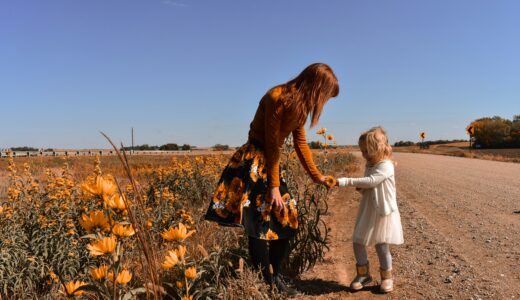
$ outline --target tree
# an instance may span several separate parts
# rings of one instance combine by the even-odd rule
[[[11,151],[38,151],[38,149],[32,147],[24,146],[22,147],[13,147],[12,146]]]
[[[394,144],[394,147],[410,146],[414,146],[415,144],[414,142],[410,141],[399,141]]]
[[[183,144],[185,145],[182,145],[181,149],[187,151],[187,150],[191,150],[191,146],[187,144]]]
[[[179,150],[179,146],[175,143],[167,143],[169,144],[161,145],[159,148],[159,150],[174,151],[175,151]]]
[[[481,118],[476,120],[471,123],[475,130],[474,136],[476,144],[483,148],[498,148],[520,146],[520,119],[518,115],[514,116],[512,121],[502,118],[498,116]]]
[[[309,143],[309,147],[312,149],[321,149],[322,147],[322,146],[321,142],[317,141],[312,141]]]
[[[217,144],[212,147],[214,150],[221,151],[228,150],[229,148],[229,146],[227,145],[221,144]]]

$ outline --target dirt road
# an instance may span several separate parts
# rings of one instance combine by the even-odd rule
[[[388,295],[377,294],[377,286],[352,294],[347,287],[355,272],[351,241],[351,235],[360,195],[350,189],[335,190],[330,200],[330,212],[326,219],[332,230],[331,249],[326,260],[307,273],[298,285],[307,295],[299,299],[364,299],[379,298],[404,299],[520,299],[520,214],[514,213],[520,211],[520,164],[424,154],[396,153],[394,157],[396,164],[396,179],[399,205],[405,237],[405,245],[392,247],[397,291]],[[378,264],[375,252],[372,248],[369,253],[373,275],[379,278],[377,272]]]

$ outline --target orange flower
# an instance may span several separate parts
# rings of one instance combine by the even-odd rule
[[[268,229],[268,232],[266,234],[266,239],[269,240],[276,240],[278,239],[278,235],[273,231],[270,230],[272,229]]]
[[[175,251],[176,254],[179,259],[183,260],[186,252],[187,251],[185,246],[181,245],[179,245],[177,249]]]
[[[135,234],[135,230],[133,228],[131,224],[126,225],[120,224],[122,223],[116,223],[112,229],[112,231],[116,236],[123,237],[127,237],[132,236]]]
[[[170,252],[169,250],[167,257],[166,255],[165,260],[162,264],[162,268],[165,269],[169,269],[175,266],[178,262],[178,257],[175,251],[171,250]]]
[[[114,194],[117,189],[117,185],[115,180],[113,176],[111,175],[107,175],[103,176],[97,176],[102,180],[97,184],[101,186],[101,190],[103,195],[110,195]]]
[[[185,270],[185,277],[191,280],[195,279],[197,276],[197,272],[195,267],[191,267]]]
[[[99,175],[95,177],[95,182],[85,182],[80,185],[81,189],[89,193],[97,196],[110,195],[114,194],[117,188],[116,181],[112,175],[107,175],[103,176]]]
[[[321,135],[326,133],[327,129],[323,127],[319,129],[316,133],[316,134]]]
[[[91,268],[90,273],[93,279],[98,280],[100,280],[107,277],[108,273],[108,266],[104,264],[97,268]]]
[[[126,270],[122,270],[117,276],[116,279],[116,283],[123,285],[127,284],[132,278],[132,273]]]
[[[244,145],[234,153],[228,165],[230,166],[228,167],[234,168],[239,167],[242,162],[242,160],[244,156],[244,152],[246,148],[244,148],[248,145]]]
[[[325,179],[325,183],[328,189],[329,187],[329,189],[335,186],[337,181],[336,180],[334,177],[330,176],[326,176]]]
[[[82,281],[72,281],[74,282],[69,282],[65,284],[65,293],[69,296],[76,296],[80,295],[84,293],[84,291],[76,291],[81,287],[86,285],[88,284]]]
[[[332,134],[328,134],[327,136],[326,134],[326,139],[330,141],[331,141],[335,140],[333,135]]]
[[[291,201],[290,198],[290,194],[286,193],[287,194],[284,194],[282,198],[284,204],[284,208],[280,213],[278,208],[275,208],[274,213],[277,219],[284,228],[288,223],[289,221],[288,209],[286,204],[288,202],[286,201]]]
[[[103,197],[105,204],[113,209],[120,210],[124,210],[127,208],[125,202],[125,197],[117,193],[110,196],[105,196]]]
[[[105,237],[101,239],[99,239],[92,243],[86,246],[92,256],[98,256],[113,252],[115,250],[117,242],[116,238],[112,236],[113,237]]]
[[[235,177],[230,183],[227,196],[226,207],[227,210],[233,213],[238,214],[240,211],[241,204],[247,199],[247,195],[244,201],[244,195],[245,185],[243,181],[239,177]]]
[[[262,205],[263,199],[263,194],[259,194],[258,196],[257,194],[256,201],[256,206],[259,207]]]
[[[296,229],[298,228],[298,211],[296,207],[295,206],[295,201],[293,200],[292,199],[289,203],[289,224],[291,228]]]
[[[110,226],[108,222],[109,222],[109,219],[104,215],[103,211],[99,210],[95,210],[97,211],[90,211],[89,215],[87,215],[83,214],[80,219],[79,222],[82,227],[87,231],[91,231],[96,228],[100,228],[102,230],[100,231],[105,231],[109,230]]]
[[[179,224],[177,228],[169,228],[169,229],[162,232],[161,235],[164,239],[170,241],[177,240],[182,242],[183,241],[194,233],[195,233],[195,230],[187,231],[187,227],[184,224],[180,223]]]
[[[218,186],[214,194],[213,198],[213,202],[219,202],[225,199],[227,191],[224,182],[221,182]]]

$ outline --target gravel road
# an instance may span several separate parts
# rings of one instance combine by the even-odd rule
[[[392,247],[397,291],[388,295],[379,295],[375,286],[356,293],[350,293],[347,287],[355,272],[350,236],[353,228],[359,197],[352,189],[337,189],[329,200],[330,212],[327,216],[327,221],[332,230],[331,249],[326,260],[304,275],[303,280],[297,285],[308,294],[300,299],[362,299],[379,298],[404,299],[520,299],[520,214],[514,213],[520,211],[520,164],[424,154],[395,153],[397,190],[405,237],[405,245]],[[377,260],[373,248],[369,254],[372,265],[372,273],[377,277]],[[356,175],[362,173],[362,168]]]

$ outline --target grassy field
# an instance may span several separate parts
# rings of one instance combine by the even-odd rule
[[[126,175],[124,167],[116,156],[90,157],[22,157],[0,159],[0,299],[50,299],[73,298],[134,299],[138,294],[170,299],[277,299],[283,297],[269,289],[247,265],[247,240],[240,229],[223,229],[214,223],[204,222],[204,214],[212,198],[221,172],[229,159],[230,155],[178,156],[129,156],[131,177]],[[293,196],[302,212],[298,215],[299,235],[291,245],[291,253],[286,268],[287,276],[296,276],[311,267],[322,258],[327,248],[329,230],[320,216],[327,213],[326,199],[329,195],[324,187],[313,183],[298,162],[292,148],[284,149],[283,169]],[[315,161],[325,174],[347,170],[352,166],[353,156],[342,151],[328,152],[315,152]]]

